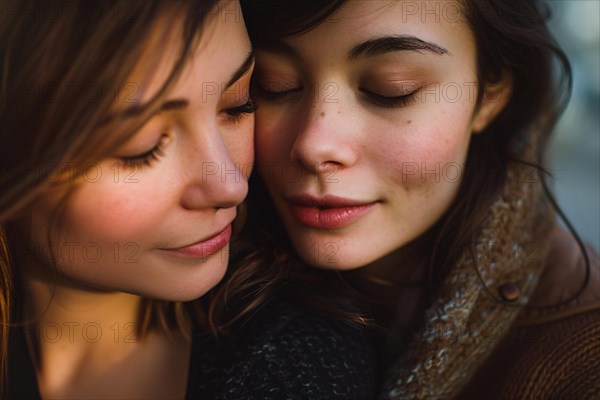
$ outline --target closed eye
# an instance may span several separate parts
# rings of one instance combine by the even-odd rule
[[[140,154],[132,156],[121,157],[122,162],[126,168],[136,168],[144,166],[150,166],[153,161],[157,161],[165,155],[163,150],[166,145],[170,140],[168,134],[163,134],[157,143],[154,147]]]
[[[418,89],[410,93],[404,95],[396,96],[386,96],[361,88],[360,91],[364,96],[365,100],[372,104],[380,107],[389,108],[395,108],[404,107],[409,105],[414,102],[417,98]]]
[[[245,104],[231,108],[224,111],[227,116],[231,121],[235,123],[240,122],[247,114],[252,114],[256,111],[257,107],[256,103],[252,99],[248,99],[248,100]]]

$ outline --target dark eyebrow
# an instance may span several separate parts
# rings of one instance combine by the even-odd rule
[[[356,61],[362,57],[373,57],[395,51],[414,51],[418,52],[425,51],[432,52],[439,55],[449,54],[448,50],[434,43],[425,41],[413,36],[407,35],[401,35],[397,36],[389,36],[368,40],[353,47],[348,53],[348,59],[351,61]]]
[[[243,76],[248,72],[253,64],[255,59],[253,50],[251,49],[247,56],[245,60],[235,73],[232,76],[228,82],[226,87],[229,88]]]

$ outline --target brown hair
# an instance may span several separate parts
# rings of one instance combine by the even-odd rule
[[[486,86],[499,82],[504,73],[512,77],[512,92],[508,103],[496,118],[479,135],[473,135],[459,192],[444,216],[422,235],[407,245],[406,249],[429,248],[416,262],[423,263],[429,270],[428,291],[430,296],[434,296],[445,275],[456,262],[468,243],[473,243],[477,230],[504,185],[510,161],[522,163],[536,169],[547,196],[576,238],[586,255],[580,240],[556,203],[545,182],[544,155],[551,132],[559,116],[568,102],[571,90],[572,75],[568,60],[553,38],[546,25],[550,13],[540,1],[461,0],[461,10],[476,39],[478,86],[477,108],[481,103]],[[346,0],[326,1],[314,0],[300,6],[296,2],[276,0],[241,0],[251,38],[258,49],[272,41],[310,31],[345,4]],[[294,252],[280,220],[273,216],[273,207],[264,184],[255,172],[250,181],[251,189],[248,201],[251,212],[247,228],[250,235],[263,234],[278,244],[280,251]],[[352,273],[314,271],[327,277],[327,285],[339,277],[351,277]],[[519,155],[528,147],[537,148],[538,153],[529,159],[521,159]],[[532,131],[537,143],[528,143]],[[298,274],[301,268],[289,270],[290,275]],[[554,66],[559,67],[557,77],[554,73]]]
[[[0,142],[0,315],[0,384],[5,379],[7,346],[13,295],[19,289],[13,276],[20,250],[15,248],[17,241],[11,233],[11,223],[35,200],[39,193],[52,184],[50,177],[55,176],[67,162],[74,166],[73,176],[82,173],[86,163],[100,160],[118,147],[136,132],[156,109],[176,80],[195,47],[205,20],[217,4],[216,0],[194,2],[185,0],[65,1],[24,0],[10,3],[0,0]],[[169,31],[182,32],[178,58],[163,86],[150,102],[136,110],[136,117],[123,122],[117,118],[110,120],[106,118],[117,97],[132,94],[127,81],[147,46],[152,28],[159,19],[167,23]],[[222,297],[216,294],[209,305],[196,301],[183,304],[163,301],[145,300],[141,313],[140,335],[153,326],[182,326],[183,315],[189,315],[198,323],[210,326],[207,307],[214,316],[222,306]]]

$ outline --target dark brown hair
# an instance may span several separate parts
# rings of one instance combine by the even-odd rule
[[[429,271],[428,292],[432,297],[448,271],[458,260],[467,243],[473,243],[477,230],[504,184],[510,162],[519,162],[535,168],[549,200],[565,220],[545,182],[545,152],[552,129],[569,100],[572,78],[570,65],[564,53],[557,45],[546,24],[550,12],[541,1],[463,0],[460,4],[461,11],[472,30],[476,41],[478,85],[477,108],[481,103],[486,86],[496,84],[507,73],[512,79],[512,92],[506,106],[481,134],[473,135],[459,192],[444,216],[426,232],[406,247],[431,249],[416,262],[423,262]],[[292,1],[270,0],[241,1],[250,35],[257,49],[276,40],[310,31],[345,4],[345,0],[327,1],[313,0],[302,4]],[[278,243],[280,251],[294,252],[280,220],[272,214],[274,209],[261,178],[255,172],[250,180],[251,188],[249,199],[249,234],[269,235],[273,241]],[[523,150],[530,147],[539,149],[537,154],[527,159],[522,158]],[[335,279],[332,275],[350,275],[328,271],[313,272]],[[289,275],[298,274],[303,268],[290,269]],[[567,221],[566,222],[580,244],[578,237]],[[537,143],[528,143],[532,136]]]

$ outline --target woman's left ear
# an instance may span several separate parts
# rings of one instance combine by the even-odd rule
[[[513,83],[511,74],[504,73],[500,81],[492,84],[486,84],[481,103],[476,111],[471,124],[472,132],[476,134],[481,133],[494,119],[504,108],[508,103],[511,97]]]

